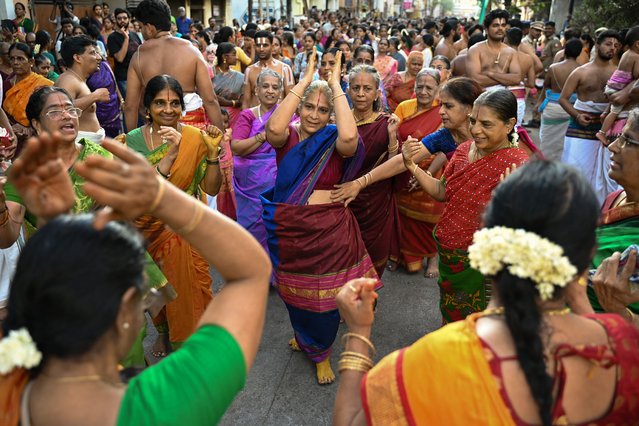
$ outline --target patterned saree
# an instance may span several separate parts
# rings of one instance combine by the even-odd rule
[[[340,320],[335,301],[335,296],[347,281],[359,277],[377,278],[373,265],[362,240],[356,219],[349,209],[345,209],[341,203],[306,205],[309,197],[335,149],[337,138],[337,129],[335,125],[329,125],[307,139],[298,143],[284,156],[279,164],[275,186],[262,194],[261,198],[264,208],[263,219],[267,232],[270,255],[274,270],[274,284],[287,307],[297,342],[304,353],[314,362],[320,362],[327,358],[336,335]],[[341,181],[350,181],[361,166],[361,145],[356,155],[345,162]]]

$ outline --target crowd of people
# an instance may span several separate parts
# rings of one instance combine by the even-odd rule
[[[238,27],[192,21],[181,6],[174,17],[164,0],[142,0],[133,11],[95,3],[89,17],[76,18],[71,2],[62,2],[53,35],[26,17],[25,5],[16,3],[16,19],[4,27],[0,47],[0,168],[0,248],[0,424],[215,424],[242,389],[259,347],[270,287],[286,305],[292,330],[288,345],[315,364],[317,384],[328,385],[337,379],[329,358],[342,321],[348,329],[337,367],[340,376],[333,417],[334,424],[638,424],[639,306],[639,25],[628,29],[557,28],[552,21],[524,22],[497,8],[482,19],[353,18],[334,12],[313,12],[296,24],[272,18]],[[378,299],[384,303],[384,273],[400,269],[438,280],[442,328],[374,363],[375,347],[370,338]],[[148,315],[158,335],[149,352],[143,348]],[[220,293],[212,294],[211,267],[225,279]],[[528,133],[538,126],[539,138]]]

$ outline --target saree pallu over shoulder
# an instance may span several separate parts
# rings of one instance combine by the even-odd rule
[[[491,425],[515,425],[511,415],[501,396],[475,331],[475,321],[480,315],[475,314],[462,321],[448,325],[422,338],[409,347],[393,353],[385,358],[364,377],[361,388],[362,400],[369,425],[470,425],[474,424]]]
[[[34,72],[32,72],[29,76],[14,85],[6,91],[5,98],[2,106],[6,113],[10,115],[17,122],[24,126],[31,126],[26,114],[26,107],[30,97],[36,89],[41,86],[52,86],[54,83],[46,78]]]
[[[482,212],[490,200],[494,188],[499,184],[501,174],[514,163],[520,165],[529,159],[525,152],[517,148],[505,148],[488,155],[474,162],[469,162],[468,156],[472,141],[467,141],[460,145],[445,170],[442,178],[446,185],[446,198],[447,204],[435,231],[436,238],[442,247],[448,249],[460,249],[466,251],[472,240],[474,232],[479,229]]]

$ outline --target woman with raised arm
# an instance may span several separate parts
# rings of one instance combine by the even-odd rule
[[[374,344],[370,341],[375,293],[369,280],[356,280],[346,284],[337,297],[340,312],[348,327],[347,342],[340,360],[340,381],[336,399],[333,422],[336,426],[349,425],[426,424],[466,425],[477,424],[528,425],[582,424],[601,425],[635,423],[639,416],[639,405],[633,403],[639,390],[639,377],[628,373],[639,363],[639,331],[617,315],[578,315],[566,308],[568,288],[576,286],[588,269],[596,245],[595,230],[599,216],[599,207],[594,192],[578,171],[564,164],[539,160],[531,162],[515,172],[497,187],[483,217],[483,229],[475,233],[469,251],[470,262],[495,284],[489,308],[425,336],[410,346],[391,353],[374,366],[370,357]],[[636,258],[636,252],[618,276],[619,254],[607,260],[606,271],[599,270],[603,280],[627,289]]]
[[[283,81],[281,76],[274,71],[267,68],[260,73],[257,79],[255,91],[260,104],[254,107],[246,109],[241,112],[233,128],[231,147],[233,153],[234,165],[233,183],[237,205],[237,221],[257,239],[268,253],[267,236],[262,218],[263,208],[259,197],[261,193],[273,186],[277,172],[275,149],[266,142],[266,134],[265,130],[268,120],[276,109],[283,90]]]
[[[28,208],[47,224],[26,244],[18,265],[9,302],[9,315],[3,325],[4,338],[0,342],[3,375],[0,381],[0,405],[5,425],[72,424],[116,425],[169,424],[209,425],[217,423],[244,384],[258,348],[264,321],[270,269],[268,258],[255,240],[240,227],[158,176],[143,157],[110,140],[102,144],[120,160],[94,156],[75,164],[74,169],[85,181],[83,188],[97,204],[110,206],[92,216],[57,216],[72,209],[75,199],[72,184],[56,143],[43,137],[28,143],[22,157],[14,163],[8,177],[24,199]],[[199,252],[225,278],[226,284],[201,317],[197,329],[180,350],[125,384],[119,376],[118,362],[128,351],[144,320],[143,312],[151,299],[144,272],[145,253],[143,240],[127,225],[109,220],[131,220],[143,214],[153,215],[173,229]],[[246,255],[252,260],[248,263],[242,262]]]
[[[353,113],[360,136],[364,143],[365,151],[364,162],[355,177],[360,178],[398,153],[399,147],[397,132],[399,120],[396,116],[383,113],[381,109],[380,76],[374,67],[367,65],[358,65],[351,70],[348,77],[350,83],[347,91],[353,105]],[[390,258],[399,256],[399,217],[395,199],[392,180],[385,180],[368,186],[361,191],[358,198],[349,205],[358,222],[362,237],[380,279]],[[321,58],[324,62],[328,53]]]
[[[372,263],[361,237],[357,222],[353,214],[341,204],[331,202],[330,191],[339,182],[351,180],[361,167],[364,152],[354,119],[340,85],[341,53],[337,51],[335,67],[328,81],[313,81],[313,73],[306,73],[271,116],[266,125],[266,141],[275,148],[278,170],[274,187],[261,195],[264,208],[263,220],[266,226],[271,259],[274,269],[274,284],[287,307],[295,336],[289,343],[294,350],[302,350],[316,365],[317,379],[320,384],[332,383],[335,377],[330,365],[330,351],[338,329],[340,319],[335,304],[335,295],[350,277],[377,277]],[[317,55],[314,49],[309,59],[308,69],[315,69]],[[289,124],[296,111],[300,118],[299,122]],[[328,124],[334,108],[336,124]]]
[[[191,126],[179,123],[184,107],[182,87],[176,79],[167,75],[160,75],[152,78],[146,85],[143,102],[149,118],[148,124],[131,131],[122,138],[128,147],[144,156],[155,169],[157,174],[196,199],[205,200],[206,195],[217,195],[222,181],[219,164],[221,131],[210,125],[205,132]],[[144,215],[136,219],[135,226],[147,238],[149,252],[168,280],[176,289],[178,296],[176,300],[166,305],[165,310],[153,320],[161,337],[167,333],[173,350],[179,348],[194,331],[202,314],[212,297],[211,280],[208,264],[194,248],[187,244],[169,227],[154,215]],[[166,356],[170,349],[160,338],[153,350],[156,357]]]

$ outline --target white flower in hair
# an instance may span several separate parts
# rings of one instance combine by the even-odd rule
[[[510,140],[510,146],[513,147],[518,147],[519,143],[519,135],[515,129],[513,129]]]
[[[6,374],[10,372],[15,368],[20,367],[28,369],[32,368],[38,365],[42,359],[42,355],[37,349],[35,344],[26,328],[22,328],[18,330],[11,330],[8,336],[0,340],[0,374]]]
[[[554,286],[565,287],[577,273],[576,269],[564,255],[562,247],[534,233],[519,229],[513,229],[505,227],[494,227],[480,230],[474,234],[473,243],[469,248],[469,255],[470,265],[485,275],[490,276],[496,275],[506,267],[511,274],[518,277],[534,281],[541,300],[549,300],[553,296]]]

